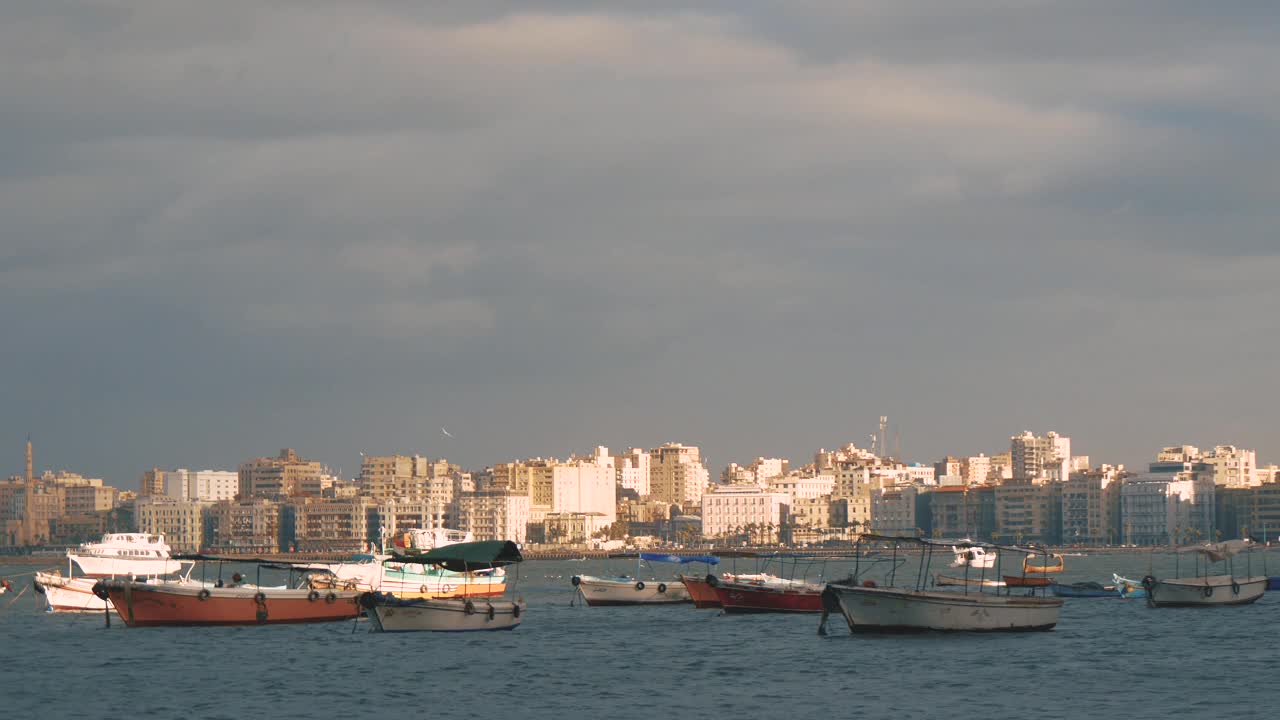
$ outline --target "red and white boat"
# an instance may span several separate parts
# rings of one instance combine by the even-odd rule
[[[699,609],[720,608],[721,604],[716,592],[714,583],[718,583],[717,578],[711,574],[702,577],[680,574],[679,577],[695,607]]]
[[[824,585],[763,575],[759,576],[737,576],[734,580],[718,582],[714,587],[717,598],[725,613],[798,612],[809,612],[814,613],[822,611],[822,593]]]
[[[352,590],[320,590],[304,588],[264,587],[249,584],[215,587],[192,583],[147,582],[124,579],[102,579],[94,587],[94,594],[109,600],[128,627],[210,625],[248,625],[321,622],[353,619],[363,612],[357,601],[360,592]]]

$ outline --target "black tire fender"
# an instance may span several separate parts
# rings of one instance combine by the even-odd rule
[[[659,583],[657,587],[657,591],[660,595],[666,593],[667,589],[667,585],[664,583]]]
[[[473,601],[467,600],[464,607],[465,614],[469,615],[473,615],[477,612]]]
[[[645,583],[642,581],[638,581],[635,585],[635,589],[638,591],[643,591],[645,588]]]
[[[199,592],[197,596],[198,600],[203,601],[207,601],[211,596],[211,591],[207,588],[202,588]]]

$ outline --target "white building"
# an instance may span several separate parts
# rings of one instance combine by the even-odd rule
[[[1214,484],[1221,487],[1255,487],[1261,484],[1257,469],[1256,452],[1229,445],[1220,445],[1201,456],[1200,461],[1208,465],[1211,469]]]
[[[166,496],[178,500],[195,500],[212,502],[234,499],[239,490],[239,475],[237,471],[219,470],[206,470],[194,471],[181,468],[163,472],[163,480]]]
[[[876,490],[872,493],[870,519],[872,530],[877,533],[892,535],[918,536],[920,523],[917,518],[916,505],[917,491],[915,485],[903,485]]]
[[[986,484],[990,478],[992,464],[990,456],[981,455],[967,457],[962,463],[961,474],[966,484],[971,485],[977,485]]]
[[[1180,544],[1214,539],[1214,484],[1210,478],[1195,472],[1166,473],[1162,472],[1149,472],[1127,478],[1120,487],[1120,516],[1121,530],[1124,544],[1145,545]]]
[[[1022,434],[1011,438],[1011,449],[1013,477],[1019,479],[1046,479],[1064,481],[1069,477],[1071,469],[1071,440],[1052,431],[1042,437],[1036,436],[1028,430]]]
[[[755,539],[767,542],[777,542],[777,531],[784,525],[787,519],[789,497],[785,493],[765,491],[757,487],[744,486],[720,486],[702,496],[702,533],[705,538],[723,537],[744,532],[750,527],[763,533],[755,535]]]
[[[769,481],[767,488],[769,492],[785,493],[791,501],[803,498],[810,499],[831,495],[835,485],[835,476],[830,474],[822,474],[815,476],[807,476],[796,473],[791,473],[783,476],[778,476]]]
[[[649,453],[640,448],[633,448],[621,455],[614,455],[613,459],[617,482],[620,487],[636,492],[641,498],[651,494],[651,466]]]
[[[527,536],[527,529],[530,518],[530,499],[528,495],[503,491],[467,493],[457,497],[458,529],[471,532],[476,540],[508,540],[518,543],[525,543]]]

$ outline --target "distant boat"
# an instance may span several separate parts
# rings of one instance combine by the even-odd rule
[[[934,584],[938,586],[955,586],[978,587],[987,587],[992,588],[1005,587],[1005,583],[1001,580],[990,578],[971,578],[952,576],[941,574],[936,574],[934,578]]]
[[[77,548],[67,551],[67,557],[79,567],[84,575],[94,577],[107,577],[132,575],[142,577],[174,574],[181,571],[182,563],[171,559],[170,546],[166,543],[163,533],[107,533],[97,542],[80,544]]]
[[[1050,554],[1047,558],[1051,561],[1042,565],[1033,564],[1030,556],[1024,558],[1023,569],[1023,574],[1045,574],[1064,571],[1064,560],[1063,556],[1055,554]]]
[[[982,569],[989,569],[995,567],[998,553],[994,551],[989,551],[985,546],[974,544],[951,545],[955,557],[950,567],[966,567]]]
[[[1267,591],[1273,591],[1280,590],[1280,577],[1268,577]]]
[[[1054,584],[1054,579],[1045,577],[1035,577],[1008,575],[1003,575],[1004,584],[1008,587],[1048,587]]]
[[[110,600],[119,615],[129,627],[209,625],[252,625],[336,621],[356,618],[362,610],[357,603],[358,591],[331,590],[327,592],[304,588],[265,587],[249,584],[214,587],[188,583],[146,582],[123,579],[102,579],[95,584],[94,592],[98,597]]]
[[[635,555],[622,555],[613,557],[635,557],[637,561],[637,571],[635,576],[604,577],[587,575],[576,575],[570,580],[588,606],[666,605],[692,602],[692,596],[682,580],[677,577],[670,580],[644,579],[640,578],[640,565],[644,562],[656,562],[686,564],[696,562],[714,565],[720,562],[719,556],[682,556],[659,553],[639,553]]]
[[[824,585],[768,576],[760,580],[738,580],[718,583],[713,589],[725,613],[808,612],[821,612]]]

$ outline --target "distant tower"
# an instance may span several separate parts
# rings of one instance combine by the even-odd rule
[[[33,448],[31,439],[29,434],[26,445],[26,456],[24,498],[25,502],[23,520],[23,545],[29,545],[34,543],[35,536],[34,499]]]
[[[879,416],[879,430],[878,439],[879,453],[882,457],[887,455],[887,416]]]
[[[28,435],[26,445],[26,453],[25,478],[28,484],[33,480],[33,447],[30,435]]]

